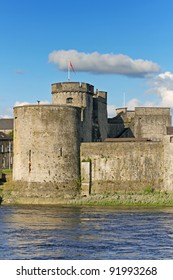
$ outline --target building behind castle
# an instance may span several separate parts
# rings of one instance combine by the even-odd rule
[[[15,186],[22,188],[22,196],[45,197],[69,198],[79,194],[86,195],[93,193],[114,193],[120,191],[140,191],[149,186],[159,190],[173,191],[173,129],[171,125],[170,108],[142,107],[137,107],[134,111],[130,111],[126,108],[120,108],[116,110],[116,116],[112,118],[107,118],[107,92],[95,90],[91,84],[74,82],[52,83],[52,105],[31,105],[14,107],[14,155],[13,178]]]

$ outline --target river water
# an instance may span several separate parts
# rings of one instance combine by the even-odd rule
[[[36,206],[0,206],[0,259],[51,259],[63,259],[82,260],[86,259],[90,260],[117,259],[173,259],[173,208],[148,209],[134,208],[108,207],[84,207]]]

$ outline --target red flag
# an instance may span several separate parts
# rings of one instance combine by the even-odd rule
[[[70,60],[70,66],[73,72],[76,74],[76,73],[72,64]]]

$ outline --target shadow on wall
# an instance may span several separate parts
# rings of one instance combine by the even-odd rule
[[[6,183],[6,174],[4,173],[2,173],[0,177],[0,185],[2,185],[5,181]]]
[[[120,114],[113,118],[109,118],[108,121],[108,138],[134,138],[134,135],[130,127],[129,127],[126,122],[126,125],[123,119]]]

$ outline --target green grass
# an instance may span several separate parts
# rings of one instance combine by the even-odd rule
[[[2,169],[2,173],[9,174],[11,174],[12,173],[12,169]]]
[[[173,193],[167,193],[169,194],[158,192],[156,193],[143,194],[141,193],[135,193],[129,194],[121,193],[113,195],[92,195],[88,197],[78,198],[74,200],[67,202],[68,204],[79,205],[100,206],[151,206],[155,207],[168,206],[173,206]]]
[[[147,186],[144,190],[144,194],[151,194],[155,192],[154,188],[151,186]]]

